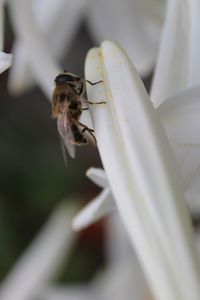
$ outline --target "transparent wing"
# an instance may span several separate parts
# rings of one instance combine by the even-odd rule
[[[66,165],[66,156],[65,149],[66,149],[70,156],[73,158],[75,157],[75,144],[73,132],[72,132],[70,120],[68,116],[68,112],[66,111],[58,117],[57,122],[58,130],[61,140],[61,146],[65,162]]]

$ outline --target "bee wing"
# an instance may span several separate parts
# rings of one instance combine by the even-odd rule
[[[70,156],[73,158],[75,157],[75,145],[74,136],[71,128],[70,117],[68,116],[68,112],[66,111],[58,117],[57,122],[58,130],[61,140],[61,146],[65,162],[66,164],[66,156],[65,149],[66,149]]]
[[[67,159],[66,150],[63,142],[61,137],[60,136],[59,134],[60,140],[61,148],[63,156],[64,161],[65,163],[66,168],[67,166]]]

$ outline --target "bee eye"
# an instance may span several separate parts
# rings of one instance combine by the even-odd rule
[[[59,101],[62,102],[66,99],[66,95],[63,93],[62,93],[59,98]]]

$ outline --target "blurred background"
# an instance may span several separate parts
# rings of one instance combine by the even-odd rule
[[[77,149],[76,159],[69,159],[67,168],[65,167],[57,131],[56,121],[51,118],[51,105],[40,89],[36,86],[26,93],[18,97],[9,95],[7,87],[9,70],[1,74],[0,87],[1,94],[0,101],[0,207],[0,279],[4,277],[38,231],[54,207],[63,199],[75,194],[77,199],[81,199],[80,207],[95,196],[101,190],[86,178],[85,173],[90,166],[101,166],[97,148],[90,145]],[[73,281],[84,281],[89,279],[104,261],[103,248],[103,222],[89,228],[81,233],[68,261],[71,265],[63,269],[66,274],[60,274],[60,280]],[[76,74],[83,76],[84,68],[84,60],[88,49],[92,47],[94,43],[87,30],[84,19],[78,28],[68,51],[60,63],[63,69],[67,69]],[[10,21],[8,11],[6,11],[5,26],[5,51],[10,53],[15,38]]]

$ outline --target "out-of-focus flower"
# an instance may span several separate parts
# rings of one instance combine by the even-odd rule
[[[45,225],[16,264],[7,277],[1,285],[0,292],[0,296],[1,300],[29,300],[33,299],[50,300],[91,300],[95,299],[104,300],[108,300],[112,298],[119,300],[124,296],[126,300],[131,300],[133,293],[138,300],[149,300],[150,292],[138,262],[127,240],[127,237],[122,228],[119,219],[114,216],[109,220],[106,233],[107,263],[107,267],[90,282],[86,284],[77,284],[61,286],[54,283],[53,280],[61,267],[63,261],[66,257],[74,243],[76,236],[72,231],[70,224],[73,216],[77,208],[73,205],[70,206],[63,203],[56,208]]]
[[[16,40],[13,51],[15,58],[14,64],[11,71],[9,84],[10,90],[14,93],[22,93],[31,86],[35,80],[46,93],[46,87],[43,83],[41,74],[46,73],[46,77],[54,78],[53,68],[48,67],[47,62],[43,55],[43,51],[37,47],[38,36],[42,37],[43,49],[45,46],[48,53],[55,61],[59,61],[62,55],[68,51],[71,42],[82,20],[85,20],[94,40],[99,43],[103,39],[113,39],[123,45],[135,63],[139,71],[143,75],[148,74],[152,69],[155,62],[159,39],[163,21],[165,1],[152,0],[132,1],[126,0],[122,2],[119,0],[104,1],[78,0],[75,1],[63,0],[56,1],[52,0],[17,1],[9,0],[11,10],[14,10],[11,17],[16,35]],[[37,64],[31,56],[32,51],[38,62]],[[36,41],[36,45],[34,47],[34,41]],[[35,63],[37,66],[37,73]]]
[[[2,0],[0,2],[0,73],[4,72],[6,70],[11,66],[12,62],[12,55],[7,53],[3,52],[4,38],[4,1]]]

